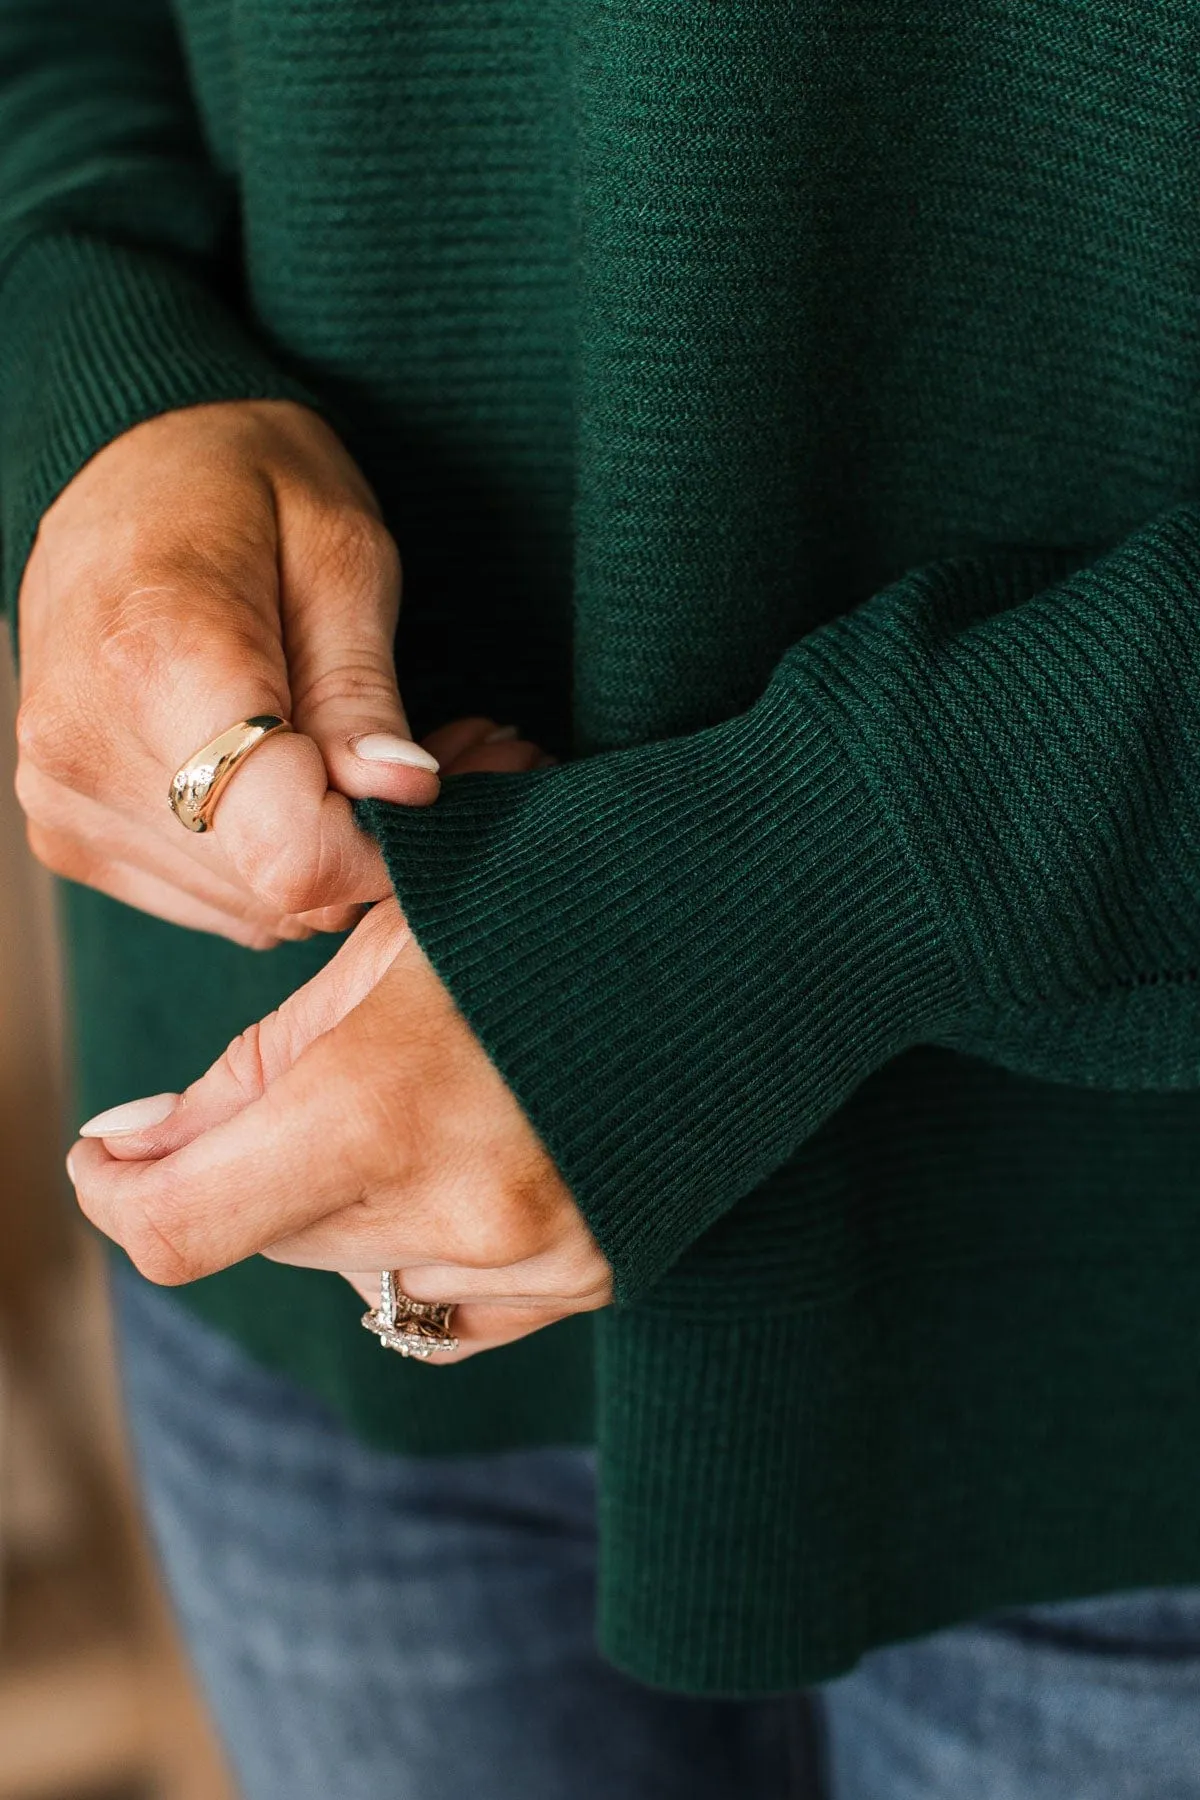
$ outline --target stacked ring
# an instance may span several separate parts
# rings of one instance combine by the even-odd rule
[[[379,1308],[368,1312],[362,1318],[362,1325],[379,1338],[384,1346],[404,1356],[425,1360],[434,1352],[453,1352],[459,1348],[459,1341],[449,1330],[454,1307],[453,1303],[417,1301],[403,1293],[392,1270],[381,1272],[381,1294]]]

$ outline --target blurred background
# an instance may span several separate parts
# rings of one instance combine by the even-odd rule
[[[58,975],[50,882],[30,859],[12,789],[14,688],[6,641],[0,648],[0,1800],[235,1800],[161,1597],[129,1479],[107,1315],[101,1253],[74,1213],[61,1165],[67,1142]]]

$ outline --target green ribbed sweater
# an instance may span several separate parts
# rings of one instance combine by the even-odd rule
[[[238,0],[0,0],[0,527],[9,604],[42,509],[93,451],[139,418],[202,399],[305,395],[335,420],[380,494],[407,561],[401,683],[419,729],[468,708],[515,720],[568,758],[557,769],[452,781],[429,812],[366,808],[417,934],[557,1159],[615,1270],[618,1308],[437,1375],[380,1355],[337,1279],[255,1263],[199,1284],[182,1298],[385,1445],[428,1451],[598,1437],[601,1462],[601,1634],[608,1654],[644,1678],[698,1691],[755,1692],[831,1675],[871,1646],[1005,1605],[1200,1575],[1200,4],[1158,0]],[[67,897],[83,1111],[180,1082],[317,966],[328,943],[254,957],[73,890]],[[183,956],[194,972],[185,1009],[168,974]]]

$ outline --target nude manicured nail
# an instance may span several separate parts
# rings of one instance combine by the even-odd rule
[[[519,728],[515,725],[506,725],[493,730],[482,740],[483,744],[488,745],[515,740],[519,735]]]
[[[437,759],[418,745],[397,735],[386,733],[376,733],[367,735],[352,741],[351,748],[360,759],[374,763],[399,764],[437,773],[440,767]]]
[[[163,1093],[158,1095],[139,1099],[105,1111],[84,1123],[79,1129],[80,1137],[97,1139],[126,1135],[152,1128],[162,1123],[174,1112],[180,1097],[174,1093]]]

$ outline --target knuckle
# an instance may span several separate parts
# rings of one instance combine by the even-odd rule
[[[174,689],[190,659],[194,675],[195,644],[206,631],[212,600],[194,574],[171,563],[132,560],[123,579],[114,581],[97,606],[94,637],[96,671],[105,690],[117,697]],[[195,633],[180,631],[185,606],[195,625]]]
[[[398,585],[400,577],[400,556],[395,540],[383,521],[371,512],[342,507],[324,510],[319,518],[312,548],[312,559],[315,574],[333,588],[349,589],[353,593]]]
[[[27,823],[26,836],[31,853],[38,862],[54,875],[67,878],[75,877],[79,872],[80,866],[79,859],[69,853],[65,840],[55,834],[46,832],[31,820]]]
[[[362,573],[371,576],[385,576],[399,569],[399,556],[394,538],[381,519],[369,512],[343,510],[330,515],[327,527],[332,555],[348,574]]]
[[[378,579],[399,578],[401,563],[396,540],[381,518],[369,513],[356,514],[357,555],[361,564]]]
[[[283,843],[277,844],[261,843],[244,851],[240,859],[244,875],[257,899],[279,917],[314,910],[319,904],[315,876],[310,861],[293,844]]]
[[[565,1285],[568,1292],[577,1299],[582,1309],[595,1309],[608,1304],[612,1296],[612,1272],[600,1251],[588,1234],[587,1243],[576,1247],[564,1260]]]
[[[65,731],[58,709],[39,696],[24,698],[18,710],[15,728],[19,762],[17,766],[28,765],[50,773],[63,753],[68,735]]]
[[[125,1248],[141,1274],[156,1285],[167,1286],[184,1285],[207,1272],[194,1253],[183,1241],[177,1210],[166,1200],[159,1200],[148,1206],[125,1242]]]
[[[562,1234],[564,1202],[570,1205],[569,1197],[555,1167],[538,1145],[515,1161],[506,1189],[507,1206],[512,1220],[512,1235],[517,1248],[517,1260],[540,1254],[552,1247]]]
[[[87,732],[63,729],[56,734],[53,742],[47,744],[39,760],[29,766],[68,792],[86,799],[96,799],[102,796],[110,759],[95,754],[93,741]]]
[[[259,1021],[249,1026],[229,1044],[221,1059],[219,1068],[240,1094],[249,1100],[257,1100],[265,1090],[267,1080],[264,1053],[264,1037],[267,1021]]]
[[[104,679],[115,691],[126,692],[152,679],[157,683],[167,675],[180,654],[180,635],[169,604],[164,604],[164,581],[143,580],[121,599],[105,606],[101,629],[96,634],[95,655]]]
[[[15,772],[13,786],[15,795],[21,810],[29,821],[34,822],[40,819],[39,797],[40,793],[40,784],[32,764],[26,760],[19,760]]]
[[[156,580],[144,577],[133,583],[108,607],[103,628],[97,632],[96,659],[104,690],[126,705],[131,695],[177,698],[194,692],[198,673],[197,645],[203,645],[205,667],[216,680],[253,668],[257,685],[270,678],[273,665],[259,612],[252,606],[230,604],[231,585],[187,571],[176,570]],[[281,690],[274,697],[278,705],[284,698]]]
[[[32,760],[36,758],[41,742],[42,726],[39,708],[33,699],[26,697],[21,703],[16,714],[15,731],[17,746],[19,754]]]
[[[455,1222],[455,1240],[450,1259],[476,1269],[502,1268],[524,1260],[541,1248],[540,1238],[519,1197],[506,1187],[498,1187],[469,1213],[464,1212]]]
[[[445,1259],[475,1269],[498,1269],[524,1262],[554,1248],[562,1239],[564,1187],[556,1169],[539,1145],[513,1141],[510,1133],[486,1140],[476,1139],[471,1132],[468,1144],[447,1145],[444,1138],[424,1160],[425,1166],[440,1165],[444,1180],[450,1169],[449,1204],[443,1209],[448,1240]]]
[[[507,1236],[509,1261],[522,1262],[542,1253],[547,1247],[546,1233],[538,1216],[524,1207],[517,1198],[510,1197],[508,1208],[508,1223]]]
[[[72,837],[81,831],[86,814],[82,814],[78,802],[83,796],[43,769],[28,760],[19,760],[14,772],[13,791],[26,820],[49,835]]]
[[[270,664],[274,638],[276,568],[273,537],[254,505],[244,512],[234,503],[219,514],[203,505],[184,527],[149,505],[143,518],[123,532],[119,547],[103,568],[91,570],[88,604],[87,696],[89,704],[101,689],[121,701],[150,692],[175,696],[195,690],[198,664],[233,671],[249,658]]]
[[[489,1217],[477,1215],[473,1218],[459,1221],[453,1235],[447,1260],[465,1267],[479,1270],[503,1267],[513,1260],[505,1234],[493,1222]]]
[[[385,711],[396,705],[396,688],[391,668],[364,656],[355,660],[343,659],[335,666],[314,671],[305,679],[293,679],[293,700],[296,707],[313,713],[343,706],[360,710],[373,706]]]

